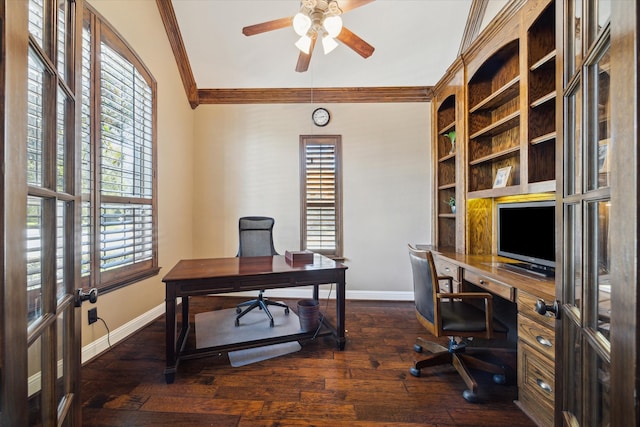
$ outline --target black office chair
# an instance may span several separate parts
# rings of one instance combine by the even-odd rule
[[[239,242],[238,257],[249,257],[278,255],[273,243],[273,227],[275,222],[273,218],[257,216],[239,218]],[[270,326],[274,327],[274,319],[268,308],[269,305],[283,307],[285,308],[285,315],[290,313],[289,307],[285,304],[268,300],[263,297],[264,290],[260,290],[257,299],[247,301],[237,305],[236,310],[238,314],[234,325],[239,326],[242,317],[255,308],[258,308],[264,311],[270,319]],[[242,307],[247,307],[243,312]]]
[[[419,377],[423,368],[445,364],[452,364],[469,388],[463,392],[463,397],[470,402],[478,402],[477,389],[478,385],[467,368],[472,368],[492,373],[494,382],[501,384],[506,383],[507,367],[496,355],[513,354],[514,350],[510,349],[466,347],[473,337],[492,339],[499,338],[506,339],[508,330],[502,322],[493,318],[491,293],[476,292],[440,293],[439,280],[448,280],[452,291],[452,276],[438,276],[436,270],[432,253],[425,250],[419,250],[409,244],[409,252],[413,275],[415,305],[417,320],[434,336],[449,336],[450,340],[448,348],[418,337],[413,349],[420,353],[425,349],[431,353],[426,359],[415,361],[410,373],[414,376]],[[469,302],[473,300],[483,300],[484,310]]]

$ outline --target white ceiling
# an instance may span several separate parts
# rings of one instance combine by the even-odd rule
[[[242,27],[293,15],[299,10],[299,0],[172,0],[179,27],[198,88],[265,88],[431,86],[438,82],[457,56],[473,0],[378,0],[343,14],[344,25],[375,48],[373,55],[366,60],[343,44],[325,57],[320,44],[316,46],[307,72],[298,74],[295,70],[299,50],[293,45],[298,37],[290,27],[248,37],[241,33]],[[507,0],[489,0],[482,26],[503,7]]]

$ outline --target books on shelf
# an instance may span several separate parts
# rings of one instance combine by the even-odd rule
[[[292,263],[305,264],[314,264],[314,253],[308,250],[300,251],[288,251],[288,249],[285,253],[286,260]]]

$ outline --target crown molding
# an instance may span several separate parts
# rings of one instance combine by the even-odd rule
[[[252,104],[307,103],[317,102],[328,103],[387,103],[410,102],[429,102],[432,98],[433,90],[432,86],[420,86],[416,87],[369,87],[347,88],[282,88],[220,89],[198,89],[199,104]]]

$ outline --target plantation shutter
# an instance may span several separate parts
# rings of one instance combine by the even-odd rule
[[[341,242],[339,156],[339,137],[302,137],[301,162],[303,171],[302,172],[302,248],[338,258],[342,253]]]
[[[89,8],[85,12],[82,36],[82,124],[81,128],[82,216],[82,253],[81,272],[84,286],[95,287],[103,291],[113,289],[158,273],[157,240],[155,156],[155,81],[139,59],[108,25],[99,19]]]

